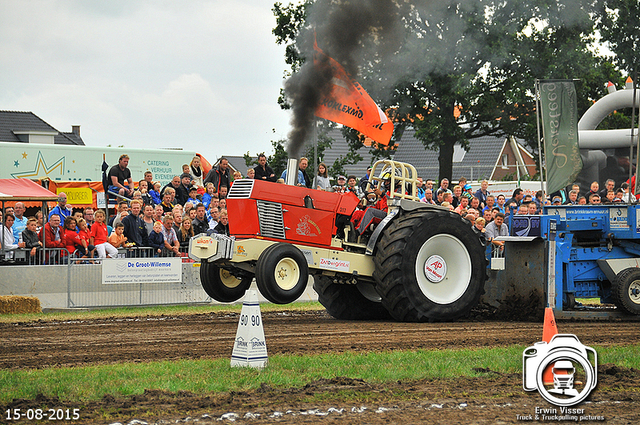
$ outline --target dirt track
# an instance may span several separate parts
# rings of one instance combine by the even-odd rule
[[[3,343],[0,349],[0,368],[4,369],[73,366],[110,362],[143,361],[173,359],[230,358],[239,318],[238,313],[224,314],[213,313],[172,317],[164,316],[65,322],[38,322],[19,324],[0,324]],[[420,348],[429,349],[486,347],[503,346],[517,344],[530,345],[542,336],[541,323],[516,322],[399,323],[395,322],[349,322],[335,320],[322,311],[296,312],[283,311],[262,313],[269,354],[308,354],[350,351],[377,351]],[[560,322],[559,332],[576,334],[585,345],[639,344],[640,338],[637,322],[598,323],[594,322]]]
[[[204,397],[151,391],[132,400],[106,399],[94,405],[95,410],[118,409],[123,415],[123,423],[145,409],[152,411],[161,404],[163,415],[199,417],[204,413],[215,419],[230,411],[241,415],[235,423],[292,423],[325,420],[329,423],[380,423],[415,422],[419,418],[428,422],[468,423],[472,416],[477,423],[518,422],[516,415],[530,414],[535,407],[546,405],[540,397],[522,391],[521,376],[507,376],[488,372],[492,379],[467,379],[455,382],[443,381],[399,382],[383,387],[348,378],[309,383],[306,388],[285,390],[263,388],[257,392]],[[0,368],[19,369],[58,366],[77,366],[102,363],[180,359],[230,358],[238,322],[238,314],[211,314],[171,317],[145,317],[65,322],[38,322],[18,324],[1,324]],[[340,322],[319,311],[297,312],[262,312],[269,354],[308,354],[350,351],[361,352],[419,348],[430,349],[506,346],[514,344],[529,345],[541,339],[542,323],[514,322],[463,322],[440,324],[424,324],[385,322]],[[590,399],[603,401],[587,405],[585,413],[604,415],[608,423],[636,423],[640,415],[635,407],[640,400],[640,372],[604,366],[599,382],[601,390],[593,393]],[[639,344],[638,322],[591,323],[559,322],[559,332],[576,334],[584,344],[592,346]],[[327,400],[324,405],[310,405],[307,400],[310,394],[324,393]],[[363,395],[363,402],[356,396],[333,399],[337,389]],[[85,410],[85,420],[103,421]],[[17,401],[10,406],[32,405],[35,401]],[[261,414],[256,418],[242,419],[246,413]],[[320,409],[313,414],[295,413],[310,409]],[[368,407],[362,412],[351,412],[351,408]],[[278,411],[283,413],[283,417],[268,417]]]

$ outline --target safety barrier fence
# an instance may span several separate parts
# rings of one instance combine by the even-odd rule
[[[159,254],[150,248],[120,248],[114,258],[99,258],[81,255],[77,252],[70,253],[64,248],[38,249],[32,257],[30,250],[15,250],[4,252],[5,256],[0,263],[5,265],[0,273],[13,282],[13,294],[35,294],[40,297],[60,298],[66,295],[66,308],[87,308],[121,306],[204,303],[212,301],[202,288],[199,277],[200,265],[189,258],[185,248],[181,248],[177,253],[165,252]],[[29,282],[23,293],[19,288],[19,283],[20,279]],[[66,292],[64,287],[66,281]]]
[[[18,248],[10,250],[0,250],[0,265],[67,265],[71,259],[76,263],[95,264],[101,264],[101,260],[107,260],[113,257],[103,258],[99,258],[96,252],[84,254],[76,250],[72,254],[65,248],[38,248],[35,250]],[[167,257],[177,257],[181,258],[183,263],[192,263],[195,261],[188,257],[188,247],[180,247],[177,253],[163,248],[160,254],[151,248],[145,247],[129,247],[127,248],[119,248],[113,258],[144,258]]]

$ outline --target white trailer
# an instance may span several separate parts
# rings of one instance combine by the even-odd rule
[[[5,142],[0,142],[0,179],[19,178],[40,179],[47,178],[57,181],[102,181],[102,165],[104,160],[110,167],[117,164],[120,155],[126,154],[131,158],[128,165],[134,180],[142,180],[145,171],[152,171],[155,180],[165,185],[175,176],[182,174],[182,165],[190,162],[197,152],[177,149],[147,149],[116,147],[94,147],[74,145],[44,144]]]

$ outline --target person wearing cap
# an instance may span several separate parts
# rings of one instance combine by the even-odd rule
[[[180,177],[181,182],[180,186],[176,189],[175,202],[183,206],[187,201],[189,197],[189,192],[191,188],[191,175],[188,173],[183,173]]]
[[[557,196],[553,198],[552,203],[554,205],[561,205],[562,203],[562,199],[558,196]],[[597,194],[596,195],[597,197]]]
[[[358,232],[361,236],[373,224],[378,223],[388,215],[388,191],[391,185],[391,174],[387,172],[383,177],[383,185],[374,189],[374,192],[378,198],[378,201],[372,206],[366,208],[362,215],[355,219],[352,216],[352,221]],[[381,188],[381,186],[384,190],[384,193]]]
[[[198,192],[198,188],[196,186],[192,186],[189,190],[189,193],[187,201],[186,200],[185,205],[188,203],[192,204],[195,208],[199,203],[200,205],[201,201],[197,199]]]
[[[333,186],[333,188],[334,192],[341,193],[346,193],[347,191],[346,181],[347,181],[345,176],[341,175],[340,175],[337,180],[337,184]]]
[[[601,204],[601,199],[598,193],[593,193],[589,196],[588,203],[591,204]]]

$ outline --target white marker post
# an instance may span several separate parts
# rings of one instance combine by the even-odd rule
[[[231,359],[231,367],[245,367],[264,368],[268,360],[266,343],[258,299],[258,291],[255,289],[248,289],[245,295]]]

